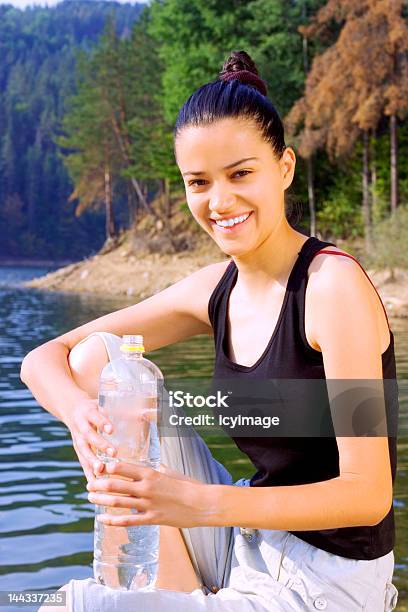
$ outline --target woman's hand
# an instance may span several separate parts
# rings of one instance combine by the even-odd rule
[[[208,485],[181,475],[178,479],[175,471],[173,476],[168,476],[165,472],[146,467],[119,461],[120,462],[107,464],[106,473],[120,477],[96,478],[89,482],[87,488],[90,492],[88,496],[89,501],[98,505],[137,510],[138,514],[127,514],[119,515],[103,514],[97,515],[97,519],[106,524],[116,526],[131,526],[153,524],[168,525],[178,527],[192,527],[205,524],[205,516],[208,511],[208,507],[203,497],[207,495]],[[121,480],[122,476],[132,480]]]
[[[98,449],[113,457],[116,451],[103,436],[96,432],[104,429],[107,434],[111,434],[113,430],[112,424],[98,409],[98,400],[89,398],[79,402],[75,407],[66,423],[71,433],[74,448],[83,469],[88,482],[93,480],[93,474],[102,472],[104,468],[104,463],[96,456],[95,451]]]

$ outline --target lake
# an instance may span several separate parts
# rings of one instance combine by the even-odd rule
[[[45,274],[50,268],[0,268],[0,361],[1,367],[0,390],[0,476],[2,485],[0,493],[0,590],[56,589],[73,578],[80,579],[92,576],[92,561],[94,506],[88,502],[84,476],[75,454],[68,429],[54,417],[40,407],[19,378],[20,365],[25,354],[40,344],[92,319],[131,304],[131,298],[112,298],[80,293],[76,295],[25,289],[18,286],[19,281]],[[158,350],[148,356],[162,369],[165,377],[211,377],[214,353],[212,338],[201,336]],[[394,491],[397,543],[394,550],[396,561],[394,583],[399,590],[399,601],[408,604],[408,473],[408,441],[406,437],[398,439],[398,472]],[[236,480],[242,476],[249,477],[255,471],[248,459],[238,450],[232,441],[220,443],[210,438],[208,442],[215,457],[225,464]],[[408,320],[392,320],[396,350],[398,377],[405,386],[408,375]],[[399,404],[405,419],[408,408],[405,400]]]

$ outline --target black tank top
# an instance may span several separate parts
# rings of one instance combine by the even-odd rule
[[[255,379],[325,379],[322,353],[312,348],[307,341],[304,324],[305,296],[309,265],[319,250],[335,244],[309,237],[303,245],[289,277],[283,302],[276,326],[264,352],[253,366],[239,365],[228,358],[227,327],[227,310],[229,296],[237,280],[238,269],[232,260],[211,295],[208,306],[209,317],[214,331],[215,353],[214,379],[229,379],[247,377]],[[257,470],[250,482],[250,486],[271,486],[305,484],[339,477],[339,454],[335,437],[308,438],[250,437],[232,437],[235,443],[251,460]],[[322,530],[302,531],[291,531],[295,536],[323,550],[348,558],[370,560],[385,555],[393,549],[395,542],[394,513],[392,504],[389,512],[381,522],[374,526],[348,527]],[[391,412],[394,420],[398,418],[398,394],[394,348],[394,338],[390,329],[390,344],[382,356],[383,379],[392,379],[391,386],[386,385],[384,390],[387,415]],[[396,437],[388,437],[389,452],[393,484],[395,479],[397,458]]]

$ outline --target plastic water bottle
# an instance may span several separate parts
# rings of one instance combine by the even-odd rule
[[[158,408],[161,396],[163,376],[158,366],[143,357],[143,337],[139,335],[127,335],[122,337],[121,356],[107,364],[101,373],[98,402],[100,411],[109,418],[113,426],[113,431],[110,436],[102,430],[98,431],[117,449],[117,455],[113,458],[98,450],[97,455],[103,462],[122,461],[159,469],[160,465],[160,441],[158,433]],[[159,546],[159,525],[145,525],[124,527],[104,525],[97,520],[95,515],[94,534],[94,557],[93,568],[96,582],[119,590],[135,590],[154,586],[157,574]],[[117,508],[95,505],[95,513],[123,514],[138,513],[136,509]],[[101,478],[110,478],[108,474]]]

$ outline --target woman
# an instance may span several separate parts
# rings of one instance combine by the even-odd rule
[[[290,225],[285,215],[284,193],[293,180],[296,159],[292,149],[285,146],[283,126],[251,59],[244,51],[231,53],[217,80],[197,89],[181,108],[175,129],[174,152],[185,184],[187,203],[195,220],[231,259],[205,267],[147,300],[85,324],[35,349],[23,360],[22,377],[41,405],[65,422],[71,432],[75,449],[88,479],[89,500],[101,505],[137,508],[140,512],[126,519],[107,514],[102,521],[112,525],[161,524],[158,588],[150,592],[115,592],[91,580],[71,580],[66,587],[69,610],[160,610],[173,603],[177,610],[274,611],[316,610],[381,612],[395,608],[397,591],[392,583],[394,535],[392,489],[396,467],[396,437],[266,438],[234,438],[258,469],[250,481],[243,479],[234,484],[228,472],[213,458],[199,435],[164,439],[162,472],[121,463],[106,468],[111,478],[97,480],[94,475],[103,470],[91,448],[107,449],[107,443],[94,429],[110,425],[97,411],[95,399],[99,374],[107,359],[115,357],[121,334],[143,333],[147,352],[201,333],[214,335],[216,351],[214,377],[234,379],[308,379],[381,381],[396,378],[393,338],[383,306],[366,274],[351,256],[315,238],[307,238]],[[387,409],[393,403],[386,393]],[[125,482],[115,475],[134,479]]]

